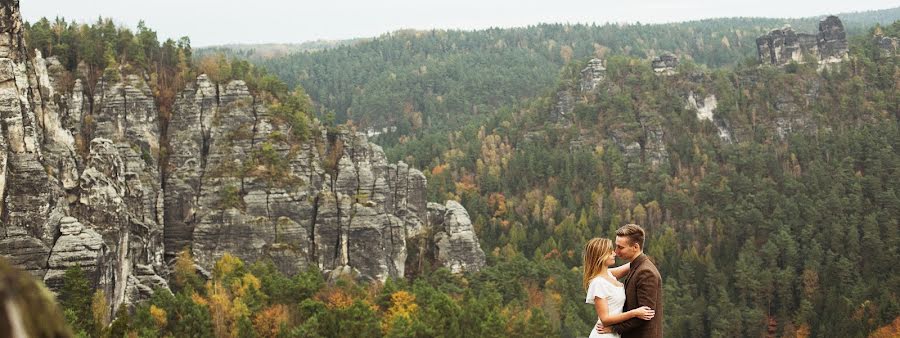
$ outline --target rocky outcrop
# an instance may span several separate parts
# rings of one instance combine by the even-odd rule
[[[671,75],[675,73],[675,70],[678,65],[678,58],[674,55],[670,53],[663,53],[663,54],[655,58],[651,62],[651,66],[655,73],[663,75]]]
[[[454,273],[472,271],[477,271],[485,265],[485,259],[472,227],[472,223],[467,211],[457,202],[452,200],[443,205],[429,202],[428,209],[430,222],[435,232],[436,253],[437,261],[446,266]]]
[[[849,52],[845,29],[840,19],[835,16],[829,16],[820,20],[818,28],[817,43],[819,60],[823,63],[830,63],[839,62],[847,57]]]
[[[99,267],[100,258],[106,254],[102,236],[92,229],[86,227],[73,217],[64,217],[60,223],[61,236],[55,243],[48,262],[48,270],[43,282],[51,288],[56,289],[62,286],[62,277],[67,268],[79,266],[88,273],[96,273]]]
[[[696,116],[698,120],[704,120],[712,122],[718,130],[719,138],[724,142],[729,143],[733,142],[732,133],[729,129],[726,122],[722,119],[716,117],[714,113],[718,106],[718,102],[716,96],[711,94],[705,97],[702,101],[698,101],[693,92],[689,92],[685,109],[696,111]]]
[[[791,62],[804,63],[806,57],[812,58],[823,64],[839,62],[848,56],[848,44],[843,24],[837,16],[828,16],[819,21],[818,34],[797,33],[789,26],[774,30],[767,34],[757,39],[758,58],[761,63],[782,66]]]
[[[407,246],[407,239],[426,233],[434,225],[428,223],[425,195],[426,183],[424,175],[402,163],[388,164],[381,148],[369,142],[364,134],[342,129],[318,132],[300,143],[291,133],[291,126],[277,116],[271,115],[263,104],[257,103],[241,80],[217,87],[201,75],[195,86],[185,89],[170,126],[171,170],[166,181],[166,243],[169,248],[188,244],[200,266],[209,269],[215,261],[227,252],[250,261],[269,259],[285,273],[293,273],[313,264],[332,276],[352,273],[363,279],[378,280],[404,276]],[[473,251],[464,254],[483,257],[482,251]],[[171,256],[177,249],[168,249]]]
[[[896,55],[900,49],[900,38],[891,37],[887,37],[882,35],[877,35],[873,37],[873,41],[879,52],[878,57],[881,58],[886,58],[891,57]]]
[[[0,27],[0,113],[4,133],[0,142],[0,193],[3,197],[0,239],[0,254],[43,279],[52,288],[60,286],[60,279],[65,269],[79,264],[88,271],[96,286],[104,290],[114,308],[132,301],[125,292],[135,264],[150,267],[151,279],[162,279],[166,270],[161,253],[162,228],[157,207],[161,196],[157,168],[158,136],[157,111],[148,87],[142,78],[134,76],[104,78],[98,82],[92,98],[86,99],[80,81],[72,88],[64,88],[56,78],[66,70],[53,58],[44,59],[39,52],[32,58],[25,52],[17,1],[4,4]],[[79,139],[88,144],[85,155],[77,152]]]
[[[557,101],[553,110],[551,111],[550,120],[555,123],[565,124],[571,122],[573,117],[572,116],[575,106],[575,98],[569,90],[562,90],[557,93]]]
[[[595,58],[588,61],[588,65],[581,71],[581,76],[580,89],[582,92],[586,92],[594,90],[600,82],[606,78],[606,70],[604,61],[600,59]]]
[[[297,132],[285,116],[273,115],[242,81],[215,83],[202,74],[176,97],[169,125],[160,125],[160,111],[145,75],[121,73],[129,67],[108,70],[93,84],[79,71],[70,74],[55,58],[26,54],[17,0],[0,4],[0,181],[0,255],[45,281],[51,289],[60,287],[65,269],[81,265],[95,286],[105,291],[114,314],[116,308],[151,296],[155,290],[167,288],[168,264],[179,250],[190,249],[200,268],[208,270],[227,251],[247,261],[272,260],[282,272],[293,273],[312,265],[335,277],[347,273],[368,281],[405,276],[409,238],[420,238],[441,243],[440,261],[455,271],[476,271],[485,262],[468,217],[454,216],[455,223],[431,224],[425,196],[425,175],[403,163],[389,164],[381,148],[368,142],[366,135],[344,128],[326,131],[312,121],[306,135]],[[160,162],[161,140],[168,140],[167,158]],[[59,80],[70,76],[77,78],[70,86]],[[465,214],[464,208],[454,206],[452,215]]]

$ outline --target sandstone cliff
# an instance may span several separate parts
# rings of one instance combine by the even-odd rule
[[[54,57],[30,56],[24,43],[18,1],[5,1],[0,4],[0,182],[0,254],[43,280],[52,289],[59,287],[64,270],[79,264],[108,296],[114,308],[150,296],[156,289],[167,288],[168,267],[176,251],[190,249],[201,268],[211,269],[213,262],[227,251],[247,261],[270,259],[287,274],[313,264],[332,276],[350,274],[365,280],[382,280],[407,274],[407,240],[423,238],[439,250],[415,259],[429,259],[456,272],[475,271],[484,266],[484,257],[465,209],[453,201],[432,205],[425,200],[426,181],[423,174],[403,163],[389,164],[381,148],[368,142],[366,135],[345,129],[329,130],[315,125],[313,136],[302,140],[291,137],[291,126],[269,112],[266,105],[241,81],[215,83],[203,74],[176,96],[171,122],[164,126],[147,76],[109,71],[88,89],[88,80],[74,72],[77,80],[68,87],[60,80],[67,71]],[[160,144],[166,138],[169,143],[167,165],[161,167]]]
[[[806,57],[811,58],[820,63],[832,63],[841,61],[848,56],[848,44],[844,27],[840,19],[835,16],[828,16],[820,20],[817,34],[797,33],[789,26],[780,29],[776,29],[757,39],[758,58],[761,63],[782,66],[790,62],[804,63]]]

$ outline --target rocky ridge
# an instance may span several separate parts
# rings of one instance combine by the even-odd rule
[[[145,76],[108,71],[89,91],[82,77],[67,88],[60,79],[65,70],[54,57],[30,56],[24,43],[18,1],[0,3],[0,119],[3,134],[0,141],[0,254],[44,281],[51,289],[59,287],[64,270],[78,264],[109,298],[113,314],[119,306],[149,297],[156,289],[167,288],[168,267],[177,251],[190,249],[200,268],[208,270],[226,251],[247,261],[272,260],[282,272],[292,273],[313,264],[333,277],[349,274],[364,280],[383,280],[411,273],[407,267],[426,259],[457,272],[478,271],[486,262],[465,209],[453,201],[435,205],[425,200],[426,176],[403,163],[389,164],[382,150],[363,134],[347,129],[327,130],[318,126],[308,139],[297,139],[283,117],[273,115],[242,80],[216,84],[202,74],[176,97],[171,122],[161,129],[158,108]],[[431,249],[413,258],[407,255],[408,247],[425,241]],[[169,139],[167,166],[160,167],[160,141]]]
[[[849,50],[844,27],[840,19],[835,16],[829,16],[820,20],[817,33],[813,34],[796,32],[789,26],[773,30],[769,33],[756,39],[758,58],[761,63],[779,66],[783,66],[791,62],[802,63],[807,62],[806,57],[812,58],[821,64],[826,64],[839,62],[847,57]]]

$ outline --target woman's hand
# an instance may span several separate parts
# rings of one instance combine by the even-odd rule
[[[654,317],[655,313],[656,312],[652,309],[646,306],[644,306],[628,311],[633,314],[634,318],[638,318],[644,320],[650,320]]]

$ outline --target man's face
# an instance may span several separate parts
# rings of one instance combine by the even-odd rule
[[[615,242],[615,252],[617,256],[629,261],[631,261],[636,257],[640,250],[638,244],[630,242],[629,238],[625,237],[617,236]]]

